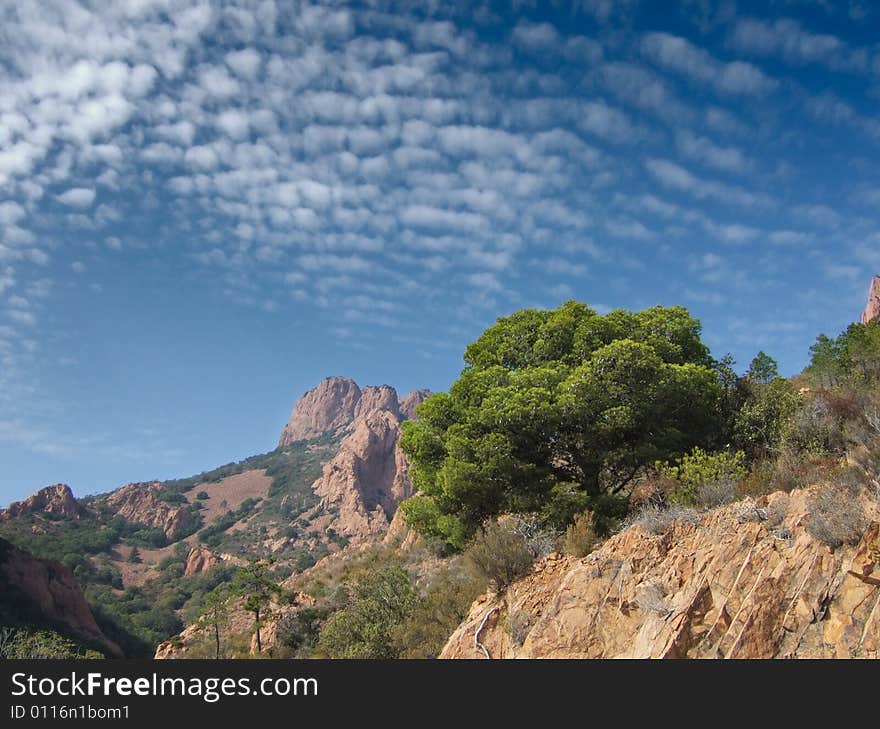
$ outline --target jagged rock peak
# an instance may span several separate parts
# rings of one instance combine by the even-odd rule
[[[400,399],[400,411],[403,416],[408,419],[415,419],[415,410],[418,405],[433,394],[429,389],[418,389],[409,393]]]
[[[360,388],[352,379],[335,376],[327,378],[306,393],[298,400],[280,437],[278,446],[283,446],[295,441],[313,438],[344,428],[376,411],[386,410],[398,418],[412,418],[415,406],[431,393],[426,390],[416,390],[400,400],[395,389],[387,384]]]
[[[880,276],[874,275],[872,279],[868,292],[867,303],[865,308],[861,316],[861,323],[865,323],[880,320]]]
[[[7,509],[0,511],[0,521],[38,513],[50,514],[55,517],[78,519],[82,516],[84,509],[75,499],[69,485],[59,483],[44,488],[22,501],[12,503]]]
[[[317,437],[323,434],[337,429],[349,423],[353,419],[356,407],[361,397],[361,390],[353,380],[335,376],[326,378],[314,388],[305,393],[296,403],[279,440],[279,446],[284,446],[294,441]]]

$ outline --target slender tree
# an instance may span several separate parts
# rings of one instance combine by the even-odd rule
[[[272,578],[271,569],[275,559],[270,558],[251,558],[246,565],[239,568],[232,579],[232,588],[234,593],[243,599],[243,606],[246,611],[253,613],[255,633],[258,653],[262,651],[261,629],[263,620],[268,617],[270,601],[281,593],[281,586]]]
[[[229,609],[230,591],[228,585],[222,584],[204,596],[204,611],[196,623],[200,629],[212,631],[215,643],[215,658],[219,659],[221,655],[221,629],[227,625],[229,618]]]

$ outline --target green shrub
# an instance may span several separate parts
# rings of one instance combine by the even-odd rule
[[[418,597],[408,572],[400,566],[393,565],[372,571],[362,576],[354,587],[354,600],[346,607],[331,616],[322,627],[318,643],[318,654],[333,658],[354,658],[373,659],[396,658],[400,651],[393,639],[393,630],[412,614]]]
[[[677,485],[670,495],[670,499],[679,504],[691,506],[701,505],[701,499],[712,500],[717,499],[718,495],[729,490],[733,494],[736,490],[724,488],[726,483],[732,484],[742,480],[747,476],[748,472],[745,466],[745,453],[741,451],[723,451],[715,453],[709,453],[697,447],[672,464],[657,463],[655,466],[660,476],[674,481]],[[706,488],[715,485],[714,489]]]
[[[420,598],[411,615],[400,623],[393,632],[393,640],[400,658],[416,659],[433,658],[437,656],[452,633],[467,615],[473,602],[486,588],[486,581],[476,576],[465,565],[462,558],[458,557],[448,562],[429,583],[424,596]]]

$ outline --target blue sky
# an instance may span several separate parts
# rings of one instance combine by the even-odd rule
[[[870,277],[880,269],[878,146],[880,142],[880,20],[872,2],[654,2],[326,3],[133,0],[113,2],[0,2],[0,504],[61,480],[80,494],[108,490],[129,481],[182,476],[272,448],[296,398],[327,374],[347,375],[362,383],[445,390],[460,372],[463,348],[497,317],[527,306],[553,307],[572,297],[601,310],[684,303],[703,322],[705,339],[717,357],[731,351],[742,369],[760,348],[777,358],[785,375],[800,371],[818,332],[837,333],[859,316]]]

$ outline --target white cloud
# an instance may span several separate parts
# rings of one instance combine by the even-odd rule
[[[821,63],[839,70],[866,70],[868,62],[868,54],[864,51],[854,50],[836,36],[824,33],[814,33],[807,30],[797,21],[789,18],[780,18],[773,21],[766,21],[753,18],[740,18],[729,33],[729,44],[738,51],[759,56],[778,56],[793,64]]]
[[[719,182],[698,177],[683,167],[667,160],[652,158],[645,160],[645,165],[649,172],[665,186],[677,190],[685,192],[698,199],[713,199],[721,203],[732,203],[745,207],[772,205],[772,201],[769,197],[760,193],[753,193],[738,187]]]
[[[79,187],[77,188],[71,188],[58,195],[58,200],[68,206],[78,208],[85,208],[89,207],[93,204],[96,194],[95,189]]]
[[[695,82],[713,87],[720,93],[732,95],[762,95],[777,89],[778,83],[753,65],[742,61],[722,62],[717,60],[706,51],[694,45],[686,39],[666,33],[654,32],[643,35],[641,49],[644,55],[661,67],[676,72]]]
[[[694,134],[687,130],[680,130],[676,135],[676,144],[679,152],[682,156],[699,163],[723,171],[741,174],[747,172],[752,166],[751,162],[740,149],[730,146],[722,146],[705,137]]]
[[[258,51],[252,48],[248,48],[228,53],[225,56],[225,61],[235,74],[241,78],[246,80],[253,81],[257,76],[259,72],[261,64],[261,57]]]

